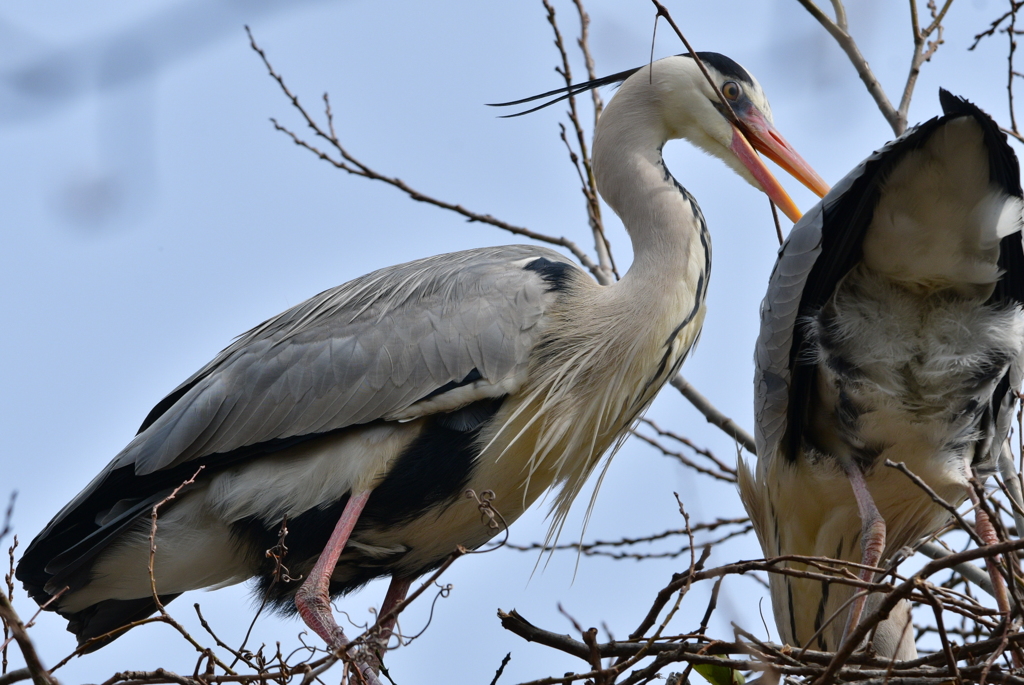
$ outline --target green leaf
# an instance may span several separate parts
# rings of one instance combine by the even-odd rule
[[[694,665],[694,669],[712,685],[745,685],[745,679],[742,673],[724,665],[704,664]]]

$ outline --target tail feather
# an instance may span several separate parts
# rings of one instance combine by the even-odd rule
[[[96,638],[106,636],[85,648],[81,653],[87,653],[97,650],[124,634],[129,626],[137,621],[145,619],[157,611],[157,606],[152,597],[146,597],[132,600],[104,600],[76,613],[63,614],[68,620],[67,630],[75,635],[80,646]],[[159,595],[160,602],[165,605],[180,595],[178,594]]]

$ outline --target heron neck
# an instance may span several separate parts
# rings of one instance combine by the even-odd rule
[[[672,136],[651,107],[629,107],[619,111],[609,106],[599,125],[594,144],[594,172],[601,195],[621,219],[631,238],[634,254],[633,264],[620,283],[627,290],[642,289],[647,297],[683,292],[692,303],[694,296],[702,297],[710,266],[710,239],[701,213],[694,199],[667,170],[661,152],[662,146]]]

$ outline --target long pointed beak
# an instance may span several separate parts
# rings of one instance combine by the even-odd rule
[[[746,136],[734,127],[734,133],[731,149],[748,169],[772,200],[794,223],[800,219],[801,213],[792,200],[754,151],[755,149],[765,155],[820,197],[824,197],[830,188],[824,181],[760,113],[755,110],[743,117],[743,123],[747,129]]]

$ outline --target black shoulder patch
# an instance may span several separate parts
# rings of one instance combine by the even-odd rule
[[[704,63],[713,67],[724,76],[741,81],[749,85],[753,85],[753,78],[747,71],[732,59],[719,53],[711,52],[697,52],[697,54]],[[686,56],[690,56],[687,52]]]
[[[525,266],[524,269],[538,273],[549,285],[548,290],[558,292],[564,291],[570,278],[570,274],[574,271],[573,265],[563,262],[556,262],[543,257],[539,257]]]

